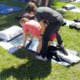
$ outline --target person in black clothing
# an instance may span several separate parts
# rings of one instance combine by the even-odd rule
[[[38,5],[38,6],[42,6],[49,7],[51,6],[51,0],[39,0]]]
[[[26,11],[25,8],[20,14],[20,15],[15,17],[16,20],[20,20],[22,18],[28,18],[30,20],[34,19],[34,16],[33,15],[29,16]],[[25,2],[28,2],[26,3],[32,2],[36,4],[37,6],[36,0],[29,0]]]
[[[40,43],[41,46],[40,55],[36,55],[36,58],[40,60],[47,61],[46,54],[47,56],[47,51],[49,39],[52,34],[55,33],[56,33],[57,36],[56,37],[58,44],[58,46],[62,46],[62,43],[63,41],[59,33],[60,32],[58,32],[64,21],[63,22],[63,18],[61,14],[54,10],[48,7],[40,7],[36,8],[38,7],[33,3],[31,2],[30,1],[26,7],[26,11],[29,15],[33,15],[33,13],[36,19],[40,24],[42,28],[41,31],[42,45]],[[45,28],[44,21],[48,22],[47,23],[47,25]]]

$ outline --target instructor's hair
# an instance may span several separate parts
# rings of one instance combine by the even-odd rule
[[[34,4],[36,3],[30,2],[29,2],[26,7],[25,10],[26,8],[26,12],[30,13],[31,12],[35,12],[37,8],[38,7]]]

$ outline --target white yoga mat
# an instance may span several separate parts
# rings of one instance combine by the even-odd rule
[[[64,22],[66,22],[66,26],[70,26],[68,25],[75,23],[74,21],[64,19]]]
[[[63,14],[64,13],[68,10],[65,9],[59,8],[55,10],[58,11],[58,12]]]
[[[76,63],[80,61],[80,58],[77,56],[72,55],[68,50],[67,53],[68,51],[68,56],[64,55],[61,51],[57,51],[58,56],[65,60],[66,61],[72,64],[72,63]]]
[[[70,11],[80,13],[80,8],[76,8],[74,9],[68,11]]]
[[[18,45],[22,43],[23,37],[21,34],[20,36],[9,42],[10,43],[15,46],[17,47]],[[34,51],[36,51],[36,49],[38,45],[39,42],[38,41],[36,38],[34,38],[31,44],[28,49],[30,49]],[[78,52],[74,51],[76,50],[65,49],[68,51],[72,54],[74,55],[78,55]],[[56,46],[56,43],[52,43],[51,45]],[[27,40],[26,43],[26,45],[30,42]]]
[[[57,54],[58,52],[58,56],[59,56],[63,59],[65,60],[63,61],[61,60],[60,62],[56,62],[58,61],[52,59],[53,62],[66,66],[68,66],[72,64],[72,63],[76,63],[80,61],[80,58],[78,56],[79,53],[73,50],[66,49],[69,55],[67,56],[62,53],[58,51]],[[21,43],[22,43],[22,38],[23,36],[22,35],[9,42],[0,42],[0,46],[1,46],[7,50],[11,53],[16,51],[17,50],[18,50],[17,46]],[[39,42],[38,41],[36,38],[34,38],[31,44],[26,50],[27,50],[27,49],[32,51],[36,51],[36,49],[38,45]],[[54,46],[55,46],[55,43],[50,44]],[[27,40],[26,43],[27,44],[30,42]]]
[[[17,47],[18,45],[22,43],[23,37],[21,34],[20,36],[9,42],[11,43],[11,44]],[[35,51],[36,51],[36,47],[37,48],[39,42],[38,41],[36,38],[34,38],[31,44],[28,49]],[[74,55],[79,55],[77,54],[79,53],[74,50],[65,49],[67,50]],[[30,42],[27,40],[26,43],[26,45]],[[55,43],[50,44],[56,46],[56,43]]]
[[[58,64],[65,66],[70,66],[71,64],[67,62],[63,61],[61,61],[59,62],[53,59],[51,61]]]
[[[17,49],[18,51],[18,48],[10,43],[8,42],[6,42],[2,41],[1,43],[0,41],[0,46],[7,50],[9,53],[14,53]]]
[[[80,28],[80,22],[76,22],[69,20],[64,19],[64,22],[66,22],[66,26],[73,25],[71,24],[77,25],[77,28]]]
[[[11,44],[17,47],[18,47],[18,45],[22,43],[23,39],[23,35],[20,35],[20,36],[9,42],[11,43]],[[38,40],[35,38],[34,38],[31,44],[28,49],[35,51],[36,51],[36,49],[38,45]],[[30,42],[27,40],[26,43],[26,45]],[[28,36],[28,38],[29,38],[29,37]]]
[[[64,13],[67,11],[76,12],[76,13],[80,13],[80,8],[76,7],[75,9],[68,10],[61,8],[55,9],[59,12]]]

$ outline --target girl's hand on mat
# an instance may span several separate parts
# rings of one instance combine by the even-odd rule
[[[21,48],[26,47],[22,44],[19,44],[18,47],[19,48]]]

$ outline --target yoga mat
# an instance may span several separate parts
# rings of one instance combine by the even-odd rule
[[[78,54],[80,54],[76,51],[75,50],[66,49],[67,51],[70,54],[69,59],[68,59],[68,57],[66,57],[65,55],[62,54],[58,51],[58,55],[60,57],[60,61],[58,61],[54,59],[51,59],[52,62],[60,64],[60,65],[64,65],[64,66],[70,66],[71,64],[76,63],[80,61],[80,59],[79,59]],[[36,48],[37,48],[39,42],[38,41],[37,38],[34,38],[32,42],[30,42],[30,44],[29,44],[29,41],[27,40],[26,43],[28,46],[26,48],[24,48],[26,51],[30,51],[30,53],[32,53],[33,54],[36,53]],[[17,47],[18,45],[21,44],[23,39],[22,38],[24,37],[21,35],[20,36],[9,42],[8,43],[12,44],[13,46]],[[54,43],[51,44],[51,45],[56,46],[56,44]],[[71,55],[75,58],[70,58]],[[70,59],[72,59],[71,61]],[[76,62],[75,60],[77,60]],[[77,59],[74,59],[77,58]],[[70,60],[70,63],[69,60]],[[29,37],[28,37],[29,38]],[[29,45],[28,45],[29,44]],[[13,47],[14,48],[14,47]],[[67,60],[68,60],[68,61]]]
[[[21,35],[11,41],[9,42],[12,44],[17,47],[18,47],[18,45],[22,43],[23,39],[23,35]],[[36,51],[37,45],[38,47],[38,41],[35,37],[32,42],[28,48],[27,49],[34,51]],[[26,43],[26,45],[30,42],[27,40]],[[29,37],[28,36],[28,38],[29,38]]]
[[[75,23],[74,21],[64,19],[64,22],[66,22],[66,26],[70,26],[68,25]]]
[[[15,46],[17,47],[18,45],[22,43],[23,39],[23,35],[21,35],[16,38],[8,42]],[[25,48],[27,49],[31,49],[30,50],[36,51],[36,49],[38,45],[39,42],[38,42],[37,38],[34,38],[32,42],[31,42],[29,47]],[[67,49],[65,49],[73,55],[78,56],[79,53],[78,52],[74,50]],[[52,43],[51,45],[56,46],[56,43]],[[30,42],[27,40],[26,43],[26,45]],[[28,36],[28,38],[29,38],[29,37]]]
[[[15,7],[16,6],[11,6],[3,4],[0,4],[0,14],[8,14],[18,11],[23,10],[23,8]]]
[[[13,53],[19,49],[13,45],[12,44],[8,42],[3,41],[1,42],[0,43],[0,47],[2,47],[10,53]]]
[[[64,19],[64,22],[66,22],[66,26],[73,25],[74,23],[74,27],[75,25],[77,29],[80,29],[80,22],[77,22],[69,20]]]
[[[79,13],[80,13],[80,8],[76,7],[75,9],[68,10],[61,8],[56,9],[57,11],[61,13],[66,13],[64,12],[70,11],[74,13],[74,12]]]
[[[69,11],[74,12],[80,13],[80,8],[76,8]]]

